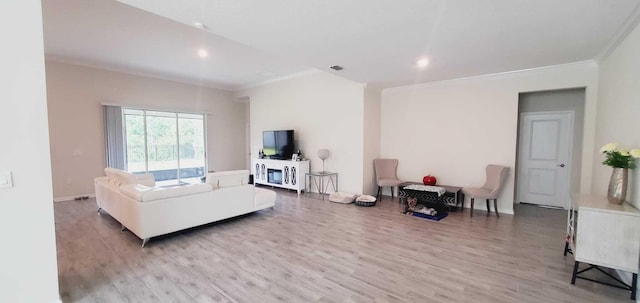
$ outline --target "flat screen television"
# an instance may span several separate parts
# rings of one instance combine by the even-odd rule
[[[278,130],[276,131],[263,131],[263,151],[264,155],[271,159],[291,159],[295,149],[294,142],[294,130]]]

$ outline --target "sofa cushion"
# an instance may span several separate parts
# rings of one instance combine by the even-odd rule
[[[170,187],[150,187],[139,184],[128,184],[120,186],[120,192],[125,195],[133,199],[141,202],[145,202],[178,197],[196,194],[211,191],[212,189],[211,184],[197,184],[181,185]]]
[[[120,186],[119,191],[124,195],[137,201],[143,201],[143,194],[154,189],[154,187],[149,187],[144,185],[138,184],[127,184]]]
[[[153,187],[156,186],[154,175],[150,173],[146,173],[148,174],[135,174],[136,180],[136,184],[141,184],[149,187]]]
[[[104,169],[105,173],[109,178],[111,183],[117,186],[123,185],[126,184],[136,184],[137,180],[136,175],[133,174],[122,170],[108,167]]]
[[[234,171],[225,171],[212,173],[208,173],[206,179],[206,183],[211,184],[214,189],[226,187],[244,185],[248,184],[249,174],[249,170],[236,170]]]
[[[129,184],[142,184],[153,188],[156,184],[153,174],[149,173],[145,174],[135,174],[122,170],[108,167],[104,169],[106,175],[109,179],[109,183],[117,187],[118,186]]]
[[[254,190],[254,197],[255,205],[258,206],[263,204],[275,202],[276,198],[276,194],[274,191],[266,189],[255,187]]]

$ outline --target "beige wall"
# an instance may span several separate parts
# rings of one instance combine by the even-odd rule
[[[382,96],[381,156],[400,159],[398,172],[401,179],[418,181],[428,173],[435,175],[439,183],[460,186],[481,186],[485,179],[484,167],[490,163],[505,165],[511,167],[510,176],[499,200],[499,210],[512,214],[514,197],[514,171],[516,158],[518,111],[518,94],[524,92],[581,87],[586,87],[585,120],[582,162],[582,184],[590,184],[593,159],[593,143],[597,89],[597,65],[593,62],[575,64],[495,75],[393,88],[384,90]]]
[[[36,303],[59,302],[58,287],[58,278],[54,226],[48,132],[41,3],[39,0],[0,0],[0,33],[3,45],[0,49],[0,141],[3,145],[0,149],[0,171],[12,171],[14,187],[0,189],[0,213],[2,217],[0,225],[0,237],[2,241],[0,264],[0,302],[32,302]]]
[[[250,104],[248,98],[240,98],[239,101],[244,103],[245,106],[244,111],[245,127],[244,131],[245,131],[245,152],[244,156],[245,160],[245,169],[250,169],[251,161],[251,146],[250,137],[251,139],[250,130],[251,129],[250,122]]]
[[[245,109],[247,105],[234,99],[230,92],[180,83],[73,65],[47,60],[46,69],[54,197],[61,198],[94,193],[93,178],[104,175],[105,159],[104,135],[101,103],[106,103],[181,111],[210,113],[207,118],[207,154],[209,170],[245,169]]]
[[[381,108],[381,92],[378,90],[367,88],[364,91],[363,113],[364,117],[364,134],[363,139],[364,143],[363,158],[363,193],[375,195],[377,188],[375,180],[375,172],[373,166],[373,160],[379,158],[380,152]]]
[[[582,156],[583,140],[585,93],[585,88],[525,93],[520,95],[519,106],[519,113],[557,111],[572,111],[574,114],[574,120],[572,150],[572,159],[570,167],[571,168],[570,193],[579,193],[583,191],[588,192],[590,188],[581,189]]]
[[[251,152],[255,158],[262,147],[262,132],[266,130],[277,130],[294,129],[295,135],[296,147],[300,149],[304,157],[311,160],[311,171],[322,171],[322,162],[317,156],[318,149],[325,148],[330,149],[331,155],[326,162],[326,170],[339,172],[339,190],[354,193],[363,193],[363,85],[324,72],[316,72],[242,91],[236,95],[250,98],[251,136]]]
[[[624,148],[640,148],[640,55],[640,26],[637,26],[621,44],[605,59],[600,63],[599,101],[598,105],[597,128],[594,150],[596,156],[593,160],[594,170],[593,175],[592,192],[599,194],[606,194],[608,183],[611,173],[611,168],[601,164],[603,157],[599,152],[599,148],[606,143],[617,142]],[[630,183],[629,199],[636,207],[640,207],[640,167],[631,171],[632,179]]]

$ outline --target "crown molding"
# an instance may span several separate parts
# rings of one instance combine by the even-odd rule
[[[603,51],[596,56],[595,61],[601,62],[607,59],[611,54],[628,36],[640,23],[640,2],[628,17],[620,28],[612,37]]]
[[[401,85],[385,88],[382,90],[411,87],[416,85],[433,86],[449,84],[459,82],[475,80],[493,80],[519,77],[526,73],[533,73],[562,68],[567,68],[587,66],[592,66],[597,67],[598,63],[594,60],[587,60],[583,61],[580,61],[562,64],[545,66],[526,69],[517,70],[502,72],[481,75],[457,78],[437,81],[429,82],[419,82]]]
[[[182,77],[169,76],[169,75],[152,72],[136,70],[124,67],[118,67],[111,65],[100,63],[52,55],[45,55],[45,60],[61,63],[91,68],[126,74],[136,76],[156,79],[203,87],[205,87],[230,92],[234,91],[231,86],[224,86]]]

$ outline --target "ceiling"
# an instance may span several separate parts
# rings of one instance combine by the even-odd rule
[[[307,71],[309,67],[298,64],[285,57],[274,55],[195,28],[132,7],[112,0],[43,0],[44,41],[46,57],[50,59],[184,82],[231,90]],[[204,59],[197,56],[200,48],[208,50],[208,57]]]
[[[422,82],[429,82],[577,62],[595,59],[606,51],[637,21],[640,2],[636,0],[536,0],[494,0],[488,1],[466,0],[349,0],[195,0],[183,1],[161,0],[94,0],[43,0],[45,52],[51,58],[129,71],[234,90],[316,69],[337,74],[345,78],[383,88]],[[209,57],[203,60],[195,54],[200,46],[209,50]],[[430,65],[423,69],[416,67],[416,60],[427,57]],[[344,70],[336,72],[328,68],[339,64]],[[196,22],[205,24],[204,30],[193,27]]]

